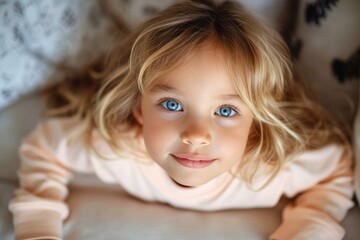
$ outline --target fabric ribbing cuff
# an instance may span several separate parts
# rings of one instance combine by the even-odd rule
[[[38,240],[42,239],[55,240],[61,240],[62,230],[62,219],[60,213],[56,211],[52,210],[38,210],[32,211],[26,210],[28,211],[17,211],[13,212],[13,220],[15,231],[15,239],[18,240]]]

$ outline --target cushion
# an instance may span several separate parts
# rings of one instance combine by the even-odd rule
[[[115,27],[112,20],[107,18],[97,0],[82,0],[74,1],[66,0],[64,1],[1,1],[0,14],[1,18],[0,25],[0,109],[1,109],[28,93],[41,89],[64,78],[64,69],[73,71],[90,64],[102,53],[108,49],[114,41],[112,37]]]
[[[340,1],[308,1],[302,0],[300,4],[295,36],[293,40],[293,51],[297,53],[298,66],[303,77],[310,87],[315,93],[318,99],[332,114],[337,119],[344,124],[352,124],[357,108],[358,98],[359,76],[359,53],[360,25],[360,1],[356,0]],[[357,65],[353,62],[357,60]],[[355,73],[357,69],[357,78]]]

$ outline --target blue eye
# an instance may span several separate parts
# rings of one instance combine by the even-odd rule
[[[231,117],[235,115],[236,113],[237,115],[237,110],[236,112],[233,108],[229,107],[223,107],[219,108],[216,112],[216,114],[221,116],[224,117]]]
[[[177,101],[173,100],[166,100],[162,102],[161,101],[161,105],[166,109],[170,111],[179,111],[183,110],[181,106]]]

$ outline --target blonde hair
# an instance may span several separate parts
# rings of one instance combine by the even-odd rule
[[[236,84],[238,93],[254,115],[253,130],[249,137],[245,153],[237,172],[249,185],[256,180],[257,172],[263,165],[269,169],[267,181],[261,188],[271,181],[281,169],[283,165],[305,150],[318,148],[330,143],[346,143],[346,138],[336,123],[332,121],[322,107],[313,101],[306,93],[306,89],[294,74],[295,71],[287,47],[278,33],[259,22],[239,5],[228,1],[218,4],[207,1],[186,1],[172,6],[158,14],[141,26],[104,61],[104,68],[102,72],[87,78],[93,87],[83,93],[74,93],[70,86],[56,92],[66,99],[63,108],[53,110],[52,114],[59,115],[69,113],[83,117],[83,128],[89,140],[93,129],[98,129],[102,136],[116,152],[121,153],[123,149],[114,137],[133,129],[141,135],[141,128],[135,120],[131,110],[138,102],[140,96],[147,93],[156,83],[160,76],[179,65],[185,56],[194,54],[201,44],[208,40],[215,42],[227,56],[227,64]],[[125,142],[131,142],[131,138],[122,138]]]

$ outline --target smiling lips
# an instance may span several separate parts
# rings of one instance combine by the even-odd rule
[[[186,167],[193,168],[203,168],[211,164],[215,159],[210,158],[202,155],[188,154],[174,154],[170,155],[179,163],[184,166]]]

